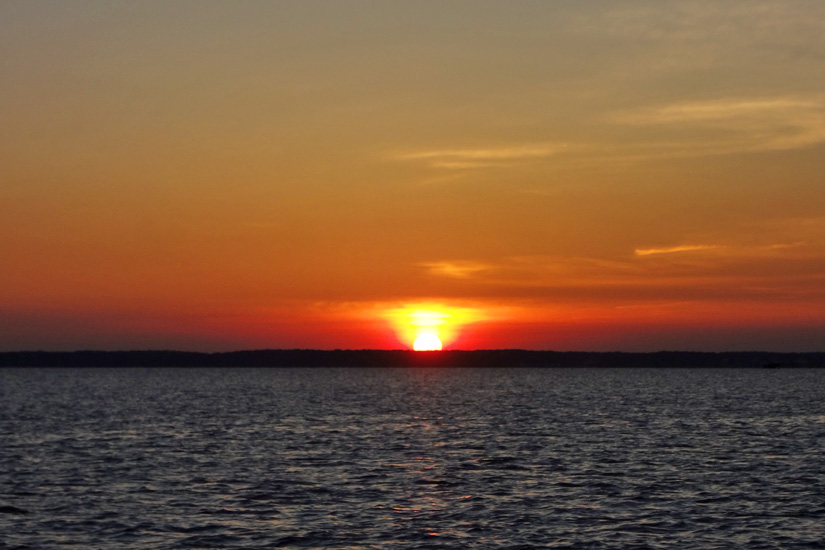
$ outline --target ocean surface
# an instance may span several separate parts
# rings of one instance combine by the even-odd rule
[[[0,369],[0,548],[63,549],[326,548],[355,549],[470,548],[693,549],[825,548],[825,370],[575,369],[356,369]]]

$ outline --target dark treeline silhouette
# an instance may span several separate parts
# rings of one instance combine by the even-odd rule
[[[454,350],[419,352],[408,350],[326,350],[295,349],[291,350],[258,350],[210,353],[171,351],[95,351],[49,352],[36,351],[0,352],[0,366],[33,367],[422,367],[426,366],[459,367],[620,367],[690,368],[736,368],[825,367],[825,352],[812,353],[740,352],[664,352],[642,353],[616,352],[564,352],[509,349],[464,351]]]

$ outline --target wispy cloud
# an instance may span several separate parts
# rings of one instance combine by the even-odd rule
[[[634,110],[616,115],[612,120],[620,124],[640,126],[658,127],[665,131],[671,130],[681,132],[692,128],[701,130],[701,137],[686,137],[676,142],[667,142],[667,150],[652,143],[650,147],[653,152],[660,154],[717,154],[797,149],[825,143],[825,97],[819,96],[804,97],[732,98],[678,103]]]
[[[748,117],[774,117],[778,114],[784,114],[783,118],[787,117],[787,113],[821,107],[818,103],[810,100],[803,100],[787,98],[774,98],[761,100],[749,100],[729,99],[695,102],[684,102],[640,111],[625,118],[631,122],[648,123],[706,122]]]
[[[454,278],[464,279],[469,278],[482,271],[490,269],[491,265],[467,261],[442,261],[440,262],[426,262],[418,264],[426,269],[431,275]]]
[[[430,162],[430,166],[434,168],[439,168],[451,170],[463,170],[483,168],[498,167],[503,166],[503,163],[482,162],[476,161],[460,161],[438,160]]]
[[[717,245],[680,245],[678,246],[659,248],[637,249],[633,252],[638,256],[645,256],[661,254],[668,254],[684,252],[690,252],[718,249],[724,247]]]
[[[482,263],[470,261],[445,261],[418,264],[428,275],[449,278],[460,283],[463,297],[505,299],[510,302],[547,300],[555,304],[608,302],[618,305],[710,302],[716,300],[750,300],[766,303],[782,299],[787,302],[823,298],[823,247],[788,241],[774,241],[771,235],[763,235],[764,239],[750,238],[745,242],[733,240],[711,244],[685,244],[637,249],[631,254],[618,252],[610,257],[539,255],[501,257]]]
[[[738,69],[761,61],[767,65],[788,60],[795,64],[810,63],[812,67],[820,63],[822,58],[821,36],[825,28],[825,6],[820,2],[794,2],[770,0],[751,0],[745,3],[710,0],[684,0],[670,3],[654,2],[611,2],[606,9],[595,14],[590,13],[585,28],[591,33],[601,33],[626,44],[645,44],[645,51],[632,58],[636,65],[667,71],[680,71],[683,75],[687,69],[708,67],[739,63]],[[641,65],[639,56],[644,56]]]
[[[825,144],[825,95],[820,94],[752,97],[727,97],[696,101],[682,101],[638,108],[604,115],[601,120],[619,128],[621,139],[617,141],[603,141],[595,135],[590,142],[578,140],[574,143],[554,142],[538,142],[494,147],[425,149],[390,153],[389,158],[395,161],[420,163],[434,169],[459,173],[487,169],[499,169],[541,162],[551,158],[556,162],[574,166],[597,166],[601,163],[639,162],[652,160],[801,149]]]
[[[397,154],[393,155],[393,159],[405,161],[427,161],[431,167],[449,169],[469,169],[502,166],[518,161],[535,160],[554,156],[566,150],[568,146],[564,144],[552,143],[536,143],[511,146],[487,148],[444,149],[427,150]]]

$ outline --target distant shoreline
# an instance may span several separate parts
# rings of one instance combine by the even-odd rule
[[[55,352],[34,351],[0,352],[0,367],[308,367],[522,367],[559,368],[582,367],[639,368],[816,368],[825,367],[825,352],[684,352],[680,351],[642,352],[566,352],[511,349],[491,350],[450,350],[431,352],[417,352],[409,350],[345,350],[272,349],[213,353],[173,351],[89,351]]]

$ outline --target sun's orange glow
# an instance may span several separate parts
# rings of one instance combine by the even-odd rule
[[[198,18],[171,2],[74,2],[69,9],[44,9],[39,2],[0,2],[0,60],[14,52],[14,63],[3,63],[0,164],[0,304],[0,350],[164,349],[219,352],[248,349],[412,349],[425,332],[439,338],[444,350],[539,349],[594,351],[823,351],[825,347],[825,195],[822,190],[825,113],[821,57],[810,52],[825,52],[825,32],[811,32],[825,17],[825,2],[750,2],[760,9],[695,9],[709,1],[680,1],[680,17],[662,2],[533,2],[514,10],[502,2],[444,9],[436,2],[383,2],[349,17],[311,2],[200,2]],[[729,33],[708,33],[707,28],[737,29],[734,48]],[[579,51],[572,71],[569,56],[550,54]],[[420,22],[440,21],[422,34]],[[665,20],[674,32],[655,32]],[[547,21],[564,32],[547,32]],[[725,73],[723,88],[713,78]]]
[[[447,346],[458,338],[459,334],[468,324],[476,322],[486,318],[482,311],[475,308],[450,306],[439,304],[416,304],[385,310],[384,315],[390,322],[400,341],[416,350],[435,350]]]
[[[417,337],[412,348],[416,351],[436,351],[442,349],[442,342],[435,333],[423,333]]]

